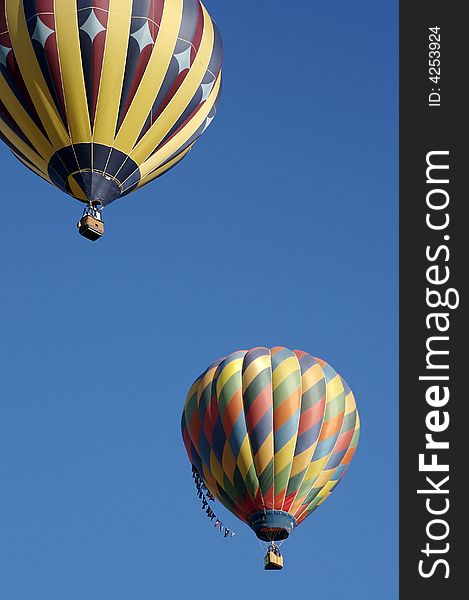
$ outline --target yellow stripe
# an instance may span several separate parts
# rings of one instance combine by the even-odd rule
[[[47,173],[47,163],[35,152],[13,131],[0,119],[0,130],[5,137],[11,142],[16,149],[20,152],[35,166],[37,170],[42,172],[43,176],[49,179]]]
[[[297,475],[306,469],[311,462],[312,457],[314,449],[314,443],[312,446],[300,454],[295,456],[293,460],[292,470],[290,476],[293,477]]]
[[[204,29],[200,47],[195,61],[177,92],[148,131],[142,138],[133,152],[134,161],[138,164],[146,159],[154,149],[158,147],[182,115],[199,88],[207,70],[213,50],[214,38],[213,22],[204,7]],[[132,147],[128,147],[125,152],[129,153]]]
[[[295,372],[299,372],[299,364],[298,360],[295,356],[291,356],[283,361],[273,370],[272,377],[273,388],[274,390],[281,385],[282,382],[290,375]]]
[[[215,479],[207,466],[203,462],[202,467],[203,473],[201,474],[208,488],[212,494],[218,498],[219,498],[218,490]]]
[[[82,64],[78,25],[78,14],[76,8],[76,0],[55,0],[55,16],[58,52],[62,78],[68,125],[72,143],[89,142],[91,138],[91,131],[87,98]]]
[[[322,496],[329,496],[329,493],[335,485],[336,483],[335,481],[331,481],[327,483],[321,491],[319,495]]]
[[[227,489],[228,485],[225,486],[225,473],[216,456],[212,450],[210,450],[210,464],[207,468],[207,465],[203,464],[204,478],[209,488],[224,505],[227,506],[226,502],[222,499],[216,490],[216,486],[212,484],[208,485],[211,478],[217,482],[220,488],[222,488],[228,497],[231,497],[231,495]],[[208,473],[207,472],[210,468],[210,473],[207,478]]]
[[[308,508],[311,507],[314,502],[317,502],[317,506],[318,506],[324,502],[330,495],[332,490],[335,486],[337,482],[330,481],[332,482],[327,483],[324,487],[319,493],[315,500],[310,504]]]
[[[314,486],[315,488],[324,487],[331,479],[336,469],[334,468],[335,469],[330,469],[326,471],[323,471],[314,482]]]
[[[162,175],[185,157],[191,150],[195,142],[186,149],[181,153],[174,158],[163,166],[159,168],[148,174],[145,178],[141,179],[137,187],[139,188]]]
[[[321,473],[321,469],[325,466],[330,455],[325,460],[321,458],[321,466],[319,470],[315,467],[311,468],[311,461],[317,446],[318,440],[312,446],[312,447],[294,458],[292,470],[290,477],[292,477],[301,472],[304,468],[306,470],[304,475],[296,493],[296,497],[292,505],[292,514],[294,514],[304,499],[311,489],[318,473]]]
[[[6,11],[10,37],[13,49],[21,74],[43,126],[52,144],[56,150],[70,144],[70,139],[61,119],[54,101],[50,93],[39,66],[28,31],[24,12],[23,1],[19,0],[9,0],[6,4]]]
[[[335,484],[331,486],[328,485],[326,490],[321,490],[313,500],[305,507],[304,506],[301,512],[301,515],[297,515],[297,520],[304,515],[304,519],[313,511],[318,507],[326,500],[328,499],[331,494],[331,490]]]
[[[223,469],[228,478],[233,485],[234,482],[234,476],[236,465],[236,459],[233,452],[228,440],[226,440],[224,447],[222,458],[222,463]]]
[[[302,374],[302,384],[303,394],[320,381],[324,379],[324,375],[322,370],[320,366],[317,364],[312,367]]]
[[[210,385],[214,377],[216,371],[216,367],[213,367],[213,368],[206,372],[203,376],[200,381],[200,385],[198,389],[198,402],[200,401],[200,397],[207,386]]]
[[[346,395],[345,400],[345,414],[347,415],[355,411],[356,409],[356,404],[354,396],[352,392],[350,392]]]
[[[312,462],[308,470],[304,483],[307,484],[311,484],[311,486],[322,471],[325,466],[330,458],[330,453],[328,455],[316,461]]]
[[[242,476],[243,480],[245,480],[248,472],[253,462],[251,449],[248,435],[246,435],[242,444],[237,458],[237,462],[240,472]]]
[[[85,194],[81,187],[80,187],[73,176],[74,175],[70,175],[67,180],[72,194],[75,198],[83,201],[87,203],[88,199]]]
[[[188,122],[184,128],[159,150],[152,155],[141,165],[140,170],[143,178],[164,162],[177,151],[177,149],[182,147],[187,140],[196,132],[205,120],[212,109],[220,89],[221,81],[221,77],[219,77],[209,97],[204,105],[194,117]],[[132,154],[131,152],[131,158],[134,158]]]
[[[274,471],[276,476],[278,474],[292,462],[293,454],[295,449],[297,438],[296,434],[292,439],[275,454],[274,461]]]
[[[223,470],[216,456],[212,450],[210,450],[210,470],[213,476],[224,490]]]
[[[270,355],[264,355],[255,359],[246,369],[243,373],[243,391],[245,391],[259,373],[271,367],[271,362]]]
[[[94,125],[93,140],[98,143],[109,146],[113,145],[124,76],[131,20],[132,0],[110,0],[109,15],[100,84]]]
[[[354,434],[358,431],[360,430],[360,419],[358,411],[356,417],[356,422],[355,427]]]
[[[272,458],[274,450],[274,444],[273,435],[274,434],[270,433],[254,457],[254,461],[258,478],[262,474],[269,464]]]
[[[166,75],[176,45],[182,17],[183,0],[173,0],[165,2],[162,17],[161,24],[151,56],[130,107],[116,137],[115,147],[129,155],[145,123]]]
[[[298,520],[299,514],[297,514],[297,513],[305,499],[310,490],[309,489],[305,492],[304,488],[301,486],[297,493],[297,495],[295,499],[290,508],[290,513],[293,514]]]
[[[192,398],[196,393],[199,387],[199,386],[201,379],[200,376],[192,385],[186,397],[186,402],[185,406],[187,407]]]
[[[305,497],[304,488],[307,485],[308,469],[315,452],[320,438],[319,434],[316,441],[307,449],[294,457],[290,477],[294,477],[304,471],[303,476],[296,492],[296,496],[292,506],[293,515]],[[319,365],[315,365],[302,375],[302,394],[304,394],[315,385],[324,378],[323,372]],[[301,424],[301,415],[300,422]]]
[[[243,358],[239,358],[232,361],[227,366],[223,368],[217,380],[217,384],[216,389],[218,397],[220,395],[224,386],[231,377],[235,374],[240,372],[242,368]]]
[[[320,506],[330,495],[330,493],[329,493],[323,497],[317,502],[317,506]]]
[[[316,482],[317,478],[322,475],[323,470],[329,459],[331,454],[330,454],[325,457],[311,463],[300,487],[298,491],[298,494],[291,508],[292,514],[295,514],[299,510],[302,503],[313,487],[317,487]],[[296,515],[297,519],[300,516]],[[299,513],[302,514],[303,510]]]
[[[327,392],[327,401],[328,403],[332,401],[338,397],[338,396],[344,392],[344,388],[341,380],[338,375],[332,379],[326,386]]]
[[[41,157],[48,162],[54,151],[50,143],[39,129],[25,110],[12,91],[1,73],[0,74],[0,99],[12,117],[19,128]]]

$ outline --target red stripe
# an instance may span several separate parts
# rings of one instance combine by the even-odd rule
[[[6,21],[5,6],[5,0],[0,0],[0,31],[2,32],[8,29]],[[2,45],[6,45],[1,42],[1,36],[0,39],[0,43],[2,43]]]
[[[209,444],[212,445],[212,438],[214,429],[219,415],[217,401],[215,393],[211,399],[204,417],[203,429]]]
[[[154,123],[172,99],[184,80],[189,72],[189,69],[186,69],[180,73],[174,81],[169,90],[167,94],[160,105],[156,114],[152,116],[150,124]]]
[[[63,85],[60,68],[58,53],[56,33],[55,32],[49,36],[46,42],[44,50],[56,93],[59,101],[60,107],[59,107],[63,117],[64,121],[66,121],[67,117],[66,107],[64,99]],[[52,25],[55,30],[55,16]]]
[[[94,0],[93,5],[96,8],[104,9],[106,12],[109,8],[109,0]],[[99,14],[103,12],[104,11],[97,10],[95,12],[99,20]]]
[[[282,510],[283,508],[284,501],[285,499],[286,489],[281,492],[275,496],[274,503],[274,508],[278,510]]]
[[[118,126],[120,127],[128,111],[136,93],[149,61],[154,47],[153,45],[147,45],[142,51],[137,62],[133,75],[132,84],[126,98]]]
[[[151,123],[152,125],[170,102],[185,79],[190,70],[191,69],[185,69],[179,74],[171,86],[162,102],[161,103],[156,114],[152,116]],[[191,44],[190,62],[192,66],[200,46],[202,38],[204,21],[203,14],[200,4],[199,5],[198,20],[195,32]]]
[[[258,510],[262,507],[262,502],[261,502],[257,504],[251,497],[247,488],[246,489],[246,495],[244,499],[244,514],[249,515]]]
[[[195,409],[191,418],[191,422],[190,422],[188,427],[190,436],[193,443],[199,453],[199,441],[201,426],[200,416],[199,415],[197,409]]]
[[[302,434],[306,431],[310,429],[315,425],[323,418],[324,414],[324,410],[326,401],[325,395],[321,400],[316,403],[311,407],[301,414],[298,432],[298,436]]]
[[[94,38],[92,46],[92,100],[91,119],[93,125],[94,123],[98,99],[104,56],[105,43],[106,43],[107,30],[102,31]],[[95,15],[99,13],[99,19],[102,25],[107,29],[108,19],[108,12],[100,11],[95,11]]]
[[[37,13],[44,12],[54,12],[54,0],[36,0],[35,4]]]
[[[148,18],[155,22],[156,24],[160,25],[162,17],[164,6],[164,0],[152,0],[150,4],[149,9]]]
[[[192,64],[200,47],[201,42],[203,34],[204,24],[204,18],[202,8],[199,2],[198,13],[198,19],[196,29],[192,41],[191,60],[191,64]]]
[[[349,446],[353,437],[354,433],[354,428],[353,428],[349,431],[341,434],[339,437],[335,447],[334,450],[335,453],[340,452],[347,449]]]
[[[320,442],[336,434],[340,431],[343,421],[345,413],[344,414],[344,410],[335,417],[334,417],[323,424],[320,436]]]
[[[41,122],[29,94],[16,61],[13,50],[7,55],[7,76],[17,89],[18,97],[13,90],[12,90],[18,100],[35,124],[41,131],[47,137]],[[11,47],[11,42],[8,33],[5,33],[0,42],[6,47]]]
[[[154,154],[158,149],[162,148],[174,138],[187,124],[195,116],[205,103],[205,101],[198,106],[184,122],[180,125],[176,131],[159,146],[151,153]]]
[[[283,505],[283,510],[288,512],[290,509],[297,495],[297,492],[294,492],[285,498]]]
[[[139,57],[133,75],[132,84],[127,95],[119,121],[118,127],[120,127],[128,111],[138,89],[154,48],[154,44],[159,34],[164,5],[164,0],[152,0],[149,7],[148,19],[148,25],[150,33],[154,43],[144,48]]]
[[[189,434],[187,430],[187,426],[185,425],[183,429],[183,439],[187,453],[192,463],[191,448],[191,440]]]
[[[276,432],[299,410],[300,406],[299,392],[300,388],[299,387],[294,390],[286,400],[274,411],[274,432]]]
[[[246,415],[246,419],[248,431],[251,433],[267,412],[272,406],[272,386],[271,384],[263,390],[256,398],[249,409]]]
[[[243,409],[242,403],[241,394],[240,390],[237,390],[229,401],[228,403],[222,419],[225,432],[228,439],[230,438],[233,428],[237,420]]]
[[[340,464],[341,465],[350,464],[350,463],[352,460],[356,450],[356,447],[352,448],[349,448],[343,458]]]

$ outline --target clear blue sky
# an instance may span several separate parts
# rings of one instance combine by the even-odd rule
[[[397,598],[397,3],[390,1],[206,1],[220,27],[225,43],[224,92],[217,119],[180,166],[151,186],[111,206],[105,213],[107,236],[95,244],[79,237],[74,226],[81,213],[80,205],[29,173],[1,146],[2,197],[0,358],[2,367],[0,415],[0,600],[153,600],[157,598],[271,599],[276,597],[389,600]],[[210,527],[198,503],[180,434],[180,414],[189,384],[213,359],[235,350],[256,345],[281,345],[303,349],[330,362],[346,378],[355,393],[362,420],[362,437],[353,465],[335,494],[296,531],[284,547],[287,568],[281,573],[264,573],[260,548],[252,532],[240,524],[238,537],[226,541]],[[236,521],[217,507],[228,527]]]

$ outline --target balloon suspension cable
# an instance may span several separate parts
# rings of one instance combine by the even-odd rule
[[[276,533],[272,533],[268,541],[264,541],[258,538],[256,538],[262,551],[266,552],[270,550],[271,549],[277,549],[280,553],[280,549],[286,540],[287,539],[279,540],[274,540],[275,534]]]
[[[224,526],[220,519],[218,519],[216,515],[209,505],[209,501],[214,502],[215,498],[208,489],[199,474],[196,468],[193,465],[192,470],[192,475],[197,491],[198,498],[201,500],[201,506],[207,516],[214,524],[213,526],[223,534],[224,538],[232,537],[236,536],[236,532]]]
[[[99,220],[102,220],[101,212],[102,212],[103,207],[98,201],[88,200],[88,204],[85,204],[83,212],[83,216],[87,215],[88,214]]]

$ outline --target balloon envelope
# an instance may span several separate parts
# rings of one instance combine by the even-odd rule
[[[326,362],[301,351],[278,347],[273,349],[261,348],[236,352],[210,366],[193,384],[188,394],[182,418],[182,433],[189,459],[211,492],[235,515],[250,526],[259,538],[266,541],[283,539],[327,498],[346,472],[357,447],[360,427],[354,396],[343,378]]]
[[[18,159],[40,176],[81,201],[95,201],[105,205],[162,175],[181,160],[214,118],[221,85],[222,42],[217,28],[199,0],[0,0],[0,135]]]

